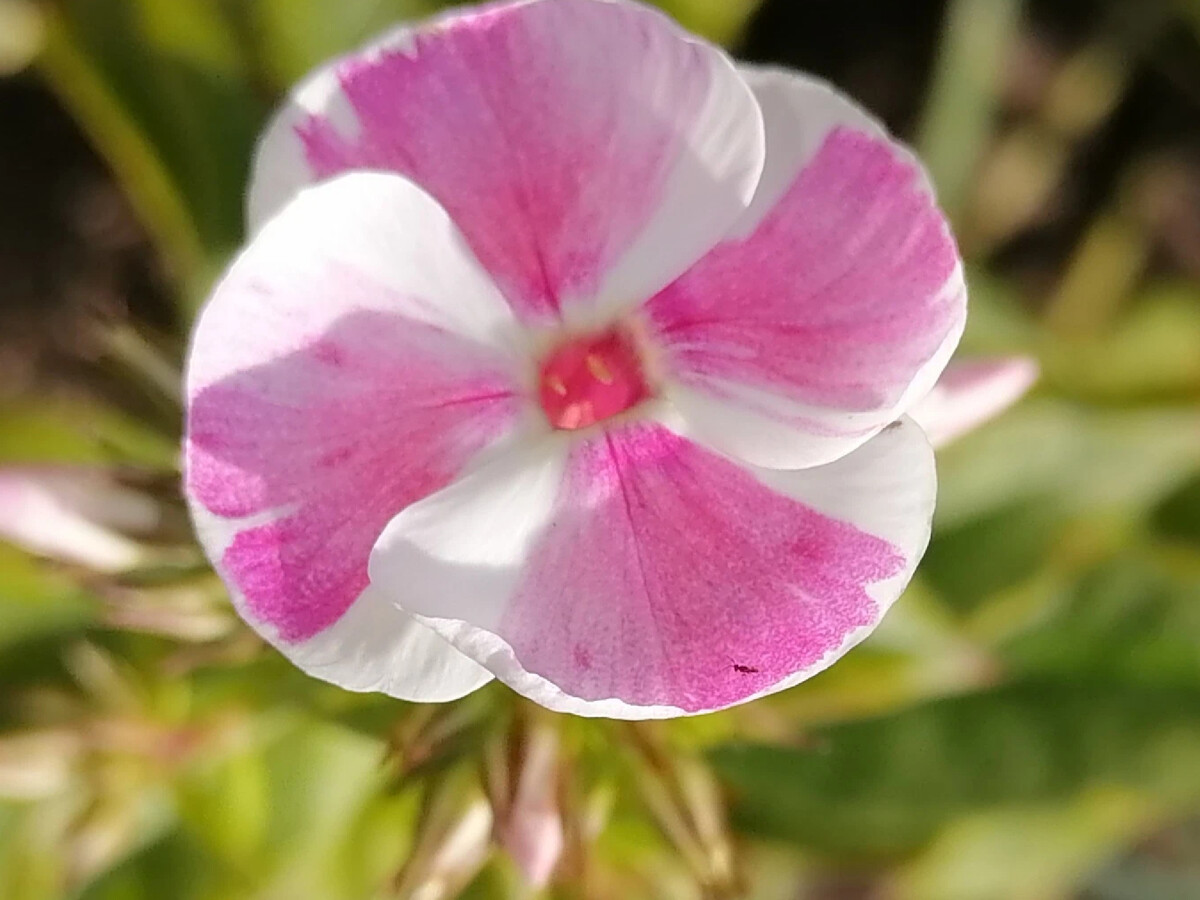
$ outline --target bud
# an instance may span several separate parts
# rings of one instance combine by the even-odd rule
[[[119,484],[104,470],[91,468],[23,466],[0,468],[0,537],[32,553],[106,572],[122,572],[143,563],[148,557],[145,548],[117,531],[144,532],[153,529],[159,521],[159,508],[151,498]]]
[[[1021,398],[1037,380],[1039,370],[1035,361],[1027,357],[976,359],[951,364],[931,391],[911,412],[912,417],[925,432],[934,447],[943,446],[994,418]]]
[[[395,881],[392,895],[398,900],[449,900],[459,894],[484,865],[490,852],[493,821],[492,809],[469,770],[461,769],[436,780],[429,787],[413,850]]]
[[[499,844],[506,850],[531,886],[539,890],[548,883],[564,850],[564,825],[558,802],[559,779],[558,775],[559,735],[553,725],[538,721],[529,729],[522,747],[519,762],[509,783],[514,785],[514,790],[506,805],[497,809],[496,835]],[[503,802],[494,796],[493,803]]]
[[[62,793],[69,786],[76,762],[82,749],[82,742],[78,733],[65,729],[47,729],[0,736],[0,798],[19,801],[40,800]]]

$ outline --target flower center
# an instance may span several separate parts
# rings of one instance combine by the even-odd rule
[[[539,400],[552,427],[565,430],[581,429],[625,411],[650,396],[637,347],[632,336],[621,327],[609,331],[571,339],[554,349],[543,362],[539,374]]]

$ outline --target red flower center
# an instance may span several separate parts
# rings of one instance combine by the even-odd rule
[[[556,348],[542,363],[539,378],[539,396],[542,407],[553,427],[565,430],[581,429],[625,411],[650,396],[637,347],[631,335],[623,329],[615,328],[605,332],[571,339]]]

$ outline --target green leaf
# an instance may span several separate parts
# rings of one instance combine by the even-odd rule
[[[1094,410],[1061,400],[1037,397],[939,453],[938,526],[948,529],[1030,500],[1048,497],[1059,503],[1065,516],[1093,516],[1100,512],[1143,515],[1190,476],[1200,453],[1200,413],[1188,406],[1122,410]]]
[[[469,885],[459,894],[457,900],[515,900],[529,894],[513,865],[503,854],[496,854]]]
[[[1033,675],[1108,678],[1121,681],[1200,687],[1200,576],[1188,579],[1145,556],[1128,550],[1093,567],[1066,592],[1062,602],[1045,609],[1039,627],[1014,638],[1001,648],[1004,657],[1016,671]]]
[[[1164,499],[1153,512],[1152,523],[1157,533],[1166,538],[1200,547],[1200,472],[1198,472]]]
[[[717,43],[728,44],[736,42],[754,12],[761,4],[763,0],[656,0],[655,4],[671,15],[687,29],[704,36]]]
[[[96,619],[96,604],[67,577],[50,569],[16,548],[0,542],[0,655],[14,646],[53,636],[81,631]]]
[[[252,872],[258,855],[262,852],[269,810],[266,767],[260,748],[253,747],[225,758],[201,761],[201,765],[181,779],[177,787],[181,819],[212,856],[234,872]]]
[[[1196,805],[1200,793],[1200,691],[1150,690],[1118,685],[1026,683],[979,694],[944,699],[885,718],[836,725],[806,734],[798,747],[734,744],[715,749],[710,758],[734,794],[734,821],[745,833],[784,840],[835,854],[874,855],[913,851],[958,817],[1003,806],[1066,801],[1100,785],[1129,788],[1182,805]]]
[[[1200,388],[1200,305],[1200,290],[1192,282],[1158,284],[1131,303],[1129,310],[1115,319],[1109,328],[1097,334],[1073,333],[1066,340],[1060,335],[1048,335],[1040,348],[1044,384],[1075,396],[1111,402],[1124,402],[1189,398]]]
[[[47,835],[45,828],[37,829],[38,822],[31,807],[0,801],[0,895],[7,900],[49,900],[56,897],[56,890],[64,875],[62,863],[53,844],[53,834]]]
[[[402,22],[427,16],[439,5],[428,0],[342,0],[334,4],[323,0],[254,0],[250,9],[253,27],[259,37],[265,70],[277,89],[285,90],[322,62],[356,48],[381,32]]]
[[[175,468],[178,448],[174,442],[136,421],[97,402],[62,398],[39,398],[35,401],[0,406],[0,464],[73,464],[128,463],[169,470]]]
[[[175,900],[207,900],[219,897],[223,900],[234,900],[239,894],[214,891],[214,885],[219,884],[218,867],[212,858],[183,832],[175,831],[145,849],[90,885],[80,896],[78,900],[161,900],[165,897]]]
[[[293,897],[331,900],[344,895],[344,883],[336,877],[338,856],[371,798],[381,790],[388,775],[382,766],[383,744],[342,729],[315,722],[302,721],[267,750],[264,760],[267,777],[265,796],[266,812],[263,869],[273,874],[272,883]]]
[[[997,592],[1013,586],[1036,573],[1049,557],[1052,541],[1060,528],[1063,517],[1059,506],[1052,498],[1023,501],[994,511],[952,528],[940,529],[921,564],[921,576],[938,590],[945,601],[960,612],[971,612],[981,606]]]
[[[890,880],[888,896],[900,900],[1018,900],[1074,896],[1073,889],[1110,856],[1154,827],[1163,815],[1161,808],[1133,791],[1105,788],[1086,791],[1081,797],[1065,802],[1000,809],[966,817],[952,824],[921,856],[901,868]],[[1139,898],[1185,896],[1147,893]]]
[[[355,819],[334,862],[334,873],[338,882],[347,886],[347,895],[352,898],[373,896],[399,871],[412,851],[419,812],[420,791],[403,789],[400,793],[380,793],[370,800]]]
[[[992,133],[992,119],[997,106],[1001,69],[1018,21],[1021,4],[1012,0],[955,0],[950,5],[936,72],[918,143],[922,157],[928,167],[942,203],[953,215],[961,211],[976,165]]]
[[[247,70],[236,56],[233,39],[212,5],[172,0],[86,0],[67,4],[67,18],[78,43],[119,102],[155,148],[183,196],[196,229],[208,252],[214,256],[236,247],[242,237],[243,195],[251,150],[267,105],[254,94]],[[181,36],[194,34],[208,37],[194,41]]]

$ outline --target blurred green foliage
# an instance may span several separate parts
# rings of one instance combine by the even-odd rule
[[[1154,224],[1139,213],[1143,170],[1132,165],[1127,189],[1092,214],[1051,284],[1038,290],[997,264],[994,250],[1051,204],[1073,149],[1100,128],[1127,87],[1130,61],[1104,44],[1073,49],[1048,78],[1041,101],[1001,122],[1003,72],[1022,37],[1019,0],[954,0],[916,141],[958,227],[970,269],[972,314],[963,353],[1032,353],[1045,372],[1035,398],[943,453],[936,537],[915,584],[872,640],[822,676],[782,695],[726,713],[659,727],[553,719],[562,747],[568,850],[553,897],[831,899],[871,895],[914,900],[1039,900],[1200,897],[1200,850],[1169,866],[1143,848],[1200,816],[1200,282],[1151,265]],[[110,580],[0,548],[0,896],[8,900],[201,900],[410,897],[514,898],[529,895],[503,855],[454,856],[454,837],[503,769],[505,742],[537,716],[497,687],[441,710],[345,693],[303,677],[228,618],[220,587],[179,527],[156,537],[162,565]],[[0,6],[0,71],[32,62],[108,164],[162,260],[184,324],[242,237],[242,192],[257,131],[280,95],[310,68],[398,21],[435,12],[435,0],[5,0]],[[74,462],[131,470],[177,515],[171,376],[185,334],[141,336],[108,342],[99,362],[140,383],[141,399],[35,397],[0,409],[0,462]],[[753,0],[672,0],[661,4],[691,28],[735,46]],[[1153,8],[1200,30],[1200,5],[1182,0]]]
[[[737,809],[739,823],[752,833],[801,840],[804,844],[837,854],[895,856],[917,850],[956,819],[973,813],[1065,802],[1095,788],[1128,788],[1162,804],[1165,810],[1190,808],[1200,797],[1200,725],[1195,714],[1200,691],[1134,688],[1115,679],[1090,681],[1023,681],[997,689],[939,700],[884,717],[817,728],[807,734],[801,747],[726,744],[711,755],[717,767],[743,799]]]

